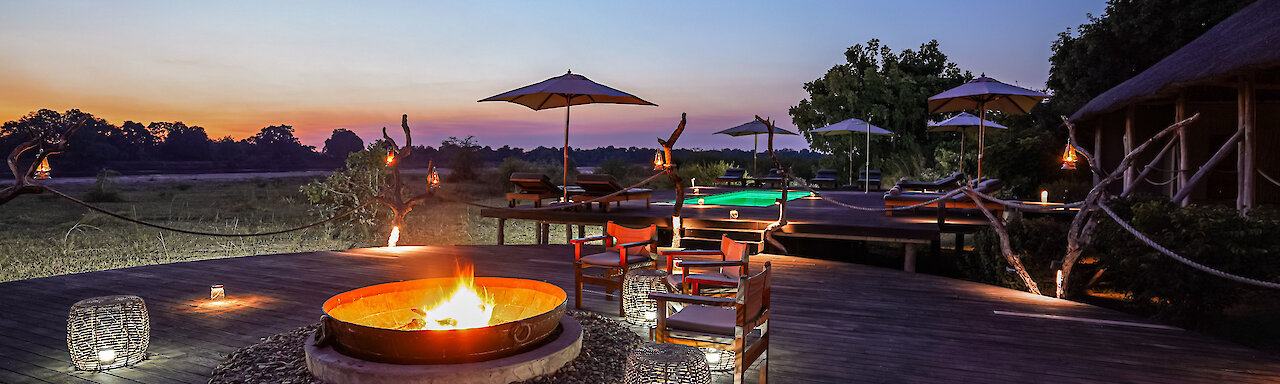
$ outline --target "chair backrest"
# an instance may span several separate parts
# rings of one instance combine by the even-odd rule
[[[745,168],[727,168],[724,173],[723,178],[742,178],[745,174]]]
[[[975,190],[982,193],[986,194],[990,194],[996,192],[1002,188],[1002,182],[998,179],[986,179],[976,184]]]
[[[749,248],[747,243],[739,242],[728,237],[728,235],[722,235],[721,244],[720,249],[724,257],[724,261],[740,261],[749,262]],[[742,275],[746,267],[723,267],[719,270],[726,275],[736,277]]]
[[[596,195],[594,196],[607,195],[618,191],[623,188],[612,175],[604,174],[584,174],[577,177],[576,182],[584,190],[587,195]]]
[[[611,237],[613,240],[606,245],[612,245],[636,242],[649,240],[653,240],[656,235],[656,225],[651,225],[644,228],[633,228],[622,226],[611,221],[606,224],[605,235]],[[628,253],[634,255],[650,255],[652,248],[656,248],[656,244],[648,247],[640,247],[628,249]]]
[[[518,173],[512,173],[509,180],[515,185],[524,193],[537,194],[550,193],[548,192],[559,191],[559,187],[551,183],[549,177],[544,174],[538,173]]]
[[[741,277],[738,292],[737,300],[740,305],[736,321],[739,326],[754,323],[763,313],[769,309],[770,303],[771,269],[771,262],[766,262],[762,271],[754,275]]]
[[[869,180],[878,181],[881,179],[881,171],[877,170],[870,170],[869,172],[866,170],[860,170],[859,173],[859,179],[865,180]],[[868,179],[868,175],[870,176]]]
[[[939,185],[948,185],[958,183],[963,179],[963,172],[956,172],[936,182]]]
[[[838,176],[837,170],[832,169],[820,169],[816,171],[815,178],[834,178]]]

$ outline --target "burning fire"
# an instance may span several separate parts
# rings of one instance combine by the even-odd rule
[[[398,226],[394,226],[390,234],[388,241],[388,247],[396,247],[399,239],[400,230]]]
[[[441,297],[446,297],[443,301],[417,309],[411,309],[414,313],[420,316],[401,328],[405,330],[441,330],[488,327],[493,316],[495,301],[494,296],[482,290],[477,291],[474,282],[474,270],[468,267],[459,271],[456,279],[457,283],[452,292],[442,292]]]

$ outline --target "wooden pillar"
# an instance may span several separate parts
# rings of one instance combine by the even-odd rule
[[[566,240],[565,244],[571,244],[570,240],[574,239],[573,232],[573,225],[569,223],[565,223],[566,235]]]
[[[504,245],[505,241],[505,236],[504,232],[506,219],[499,218],[497,228],[497,245]]]
[[[1099,164],[1102,164],[1102,156],[1103,151],[1102,147],[1103,143],[1103,132],[1101,124],[1096,124],[1095,129],[1094,138],[1093,155]],[[1097,172],[1093,172],[1093,183],[1096,185],[1102,180]]]
[[[1243,139],[1238,145],[1238,170],[1237,208],[1241,215],[1245,215],[1253,208],[1256,195],[1255,185],[1256,177],[1255,163],[1256,157],[1256,93],[1253,88],[1255,80],[1253,74],[1242,75],[1237,86],[1238,96],[1238,127],[1245,132]]]
[[[904,265],[903,270],[909,272],[915,272],[916,268],[916,245],[913,243],[906,243],[904,249],[905,247]]]
[[[1123,149],[1126,154],[1131,153],[1134,147],[1134,143],[1137,139],[1134,130],[1136,110],[1135,105],[1131,104],[1126,108],[1125,117],[1125,123],[1123,143]],[[1123,176],[1123,189],[1129,189],[1133,185],[1135,173],[1133,167],[1129,166],[1124,169]]]
[[[1188,173],[1192,166],[1190,162],[1188,132],[1186,125],[1177,129],[1179,144],[1178,149],[1177,163],[1175,164],[1177,185],[1173,193],[1176,195],[1184,188],[1188,187]],[[1186,96],[1185,92],[1179,92],[1175,104],[1175,121],[1183,121],[1186,117]],[[1174,202],[1184,206],[1188,205],[1190,197],[1188,197],[1179,202]]]

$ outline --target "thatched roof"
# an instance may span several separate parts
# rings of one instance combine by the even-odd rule
[[[1280,66],[1280,0],[1259,0],[1227,18],[1202,35],[1136,76],[1094,98],[1071,117],[1071,121],[1078,121],[1121,108],[1133,103],[1172,95],[1178,89],[1192,85],[1227,78],[1250,70]]]

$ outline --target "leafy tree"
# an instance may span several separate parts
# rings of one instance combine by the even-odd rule
[[[164,132],[164,141],[158,145],[159,151],[162,158],[168,160],[208,160],[212,152],[211,142],[203,127],[195,126],[188,126],[181,122],[166,122],[156,123],[152,122],[148,130]]]
[[[1074,34],[1070,30],[1060,33],[1052,45],[1051,67],[1047,85],[1054,96],[1048,103],[1053,116],[1072,114],[1091,99],[1141,72],[1202,34],[1222,20],[1255,0],[1176,0],[1156,1],[1110,0],[1101,18],[1089,15],[1090,22],[1079,26]]]
[[[128,147],[126,148],[131,152],[139,154],[148,153],[152,151],[157,145],[158,139],[147,128],[140,123],[131,121],[127,121],[121,125],[120,130],[121,142]]]
[[[934,145],[941,137],[924,133],[930,116],[927,110],[927,98],[971,79],[973,74],[963,72],[942,53],[936,40],[921,45],[917,51],[909,49],[897,53],[874,38],[864,45],[858,44],[846,50],[846,63],[835,65],[820,78],[803,85],[810,96],[788,110],[792,120],[815,150],[836,155],[838,164],[847,166],[844,154],[851,150],[847,136],[821,136],[810,133],[815,129],[851,118],[860,118],[895,133],[896,137],[892,139],[873,137],[872,141],[879,141],[873,161],[879,159],[881,170],[903,174],[916,174],[932,164],[925,161],[932,155]],[[862,145],[855,145],[854,152],[858,158],[865,159],[866,154],[860,152]]]
[[[302,145],[298,138],[294,134],[294,127],[282,124],[262,128],[259,133],[247,139],[247,142],[253,146],[257,156],[266,159],[292,161],[302,160],[314,153],[314,147]]]
[[[474,180],[477,175],[475,168],[477,164],[477,154],[480,148],[472,135],[465,138],[451,137],[441,143],[440,153],[444,158],[448,160],[448,166],[451,172],[448,176],[449,181],[468,180]]]
[[[364,143],[362,139],[352,131],[343,128],[333,130],[330,138],[326,140],[323,150],[324,154],[331,157],[341,159],[345,159],[349,153],[364,150]]]
[[[373,201],[379,190],[385,183],[387,144],[382,139],[372,143],[365,149],[351,153],[347,158],[345,168],[337,171],[323,180],[315,180],[299,189],[313,205],[312,211],[319,217],[328,218],[358,208],[360,204]],[[373,240],[374,230],[389,224],[392,212],[383,204],[373,202],[350,215],[333,223],[329,228],[334,231],[335,235],[361,242]]]

